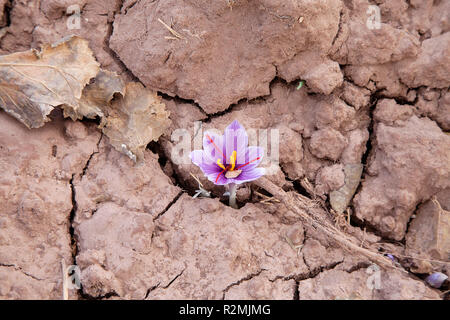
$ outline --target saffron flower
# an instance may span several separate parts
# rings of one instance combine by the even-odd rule
[[[257,167],[262,160],[264,152],[263,147],[253,146],[248,147],[248,136],[244,128],[235,119],[225,130],[224,135],[218,135],[212,132],[205,132],[203,139],[203,150],[195,150],[189,154],[192,162],[200,168],[206,177],[216,185],[229,185],[230,197],[230,205],[236,208],[235,200],[237,185],[258,179],[265,174],[265,169]]]

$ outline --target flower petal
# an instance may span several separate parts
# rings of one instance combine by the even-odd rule
[[[232,182],[238,184],[255,180],[259,178],[265,174],[265,169],[263,168],[254,168],[250,170],[241,171],[243,172],[236,178],[232,179],[227,179],[230,180],[234,180],[227,183],[231,183]]]
[[[219,172],[206,175],[207,179],[217,185],[225,185],[230,183],[232,182],[231,180],[233,179],[227,179],[225,176],[224,172],[220,171]]]
[[[243,128],[237,120],[235,120],[225,129],[224,138],[224,143],[226,159],[229,160],[230,156],[232,155],[233,151],[237,151],[237,156],[241,155],[242,159],[244,157],[248,143],[248,136],[245,129]]]
[[[205,175],[213,174],[217,174],[220,173],[221,169],[218,165],[210,160],[203,150],[195,150],[191,152],[189,156],[193,163],[199,167]]]
[[[217,159],[221,159],[221,163],[226,163],[226,160],[224,152],[225,148],[224,143],[224,137],[213,132],[206,132],[204,133],[203,142],[203,148],[205,152],[205,155],[211,159],[215,164],[217,160]]]
[[[235,130],[244,130],[245,132],[245,128],[236,120],[235,120],[229,125],[228,125],[226,129]]]
[[[244,170],[249,170],[257,167],[261,162],[264,156],[264,147],[251,146],[246,149],[246,151],[244,154],[243,159],[240,158],[238,153],[236,168],[237,168],[241,167],[243,171]]]

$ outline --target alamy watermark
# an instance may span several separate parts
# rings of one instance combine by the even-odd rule
[[[381,272],[379,266],[375,264],[373,264],[366,269],[366,273],[370,275],[367,279],[366,282],[367,288],[371,289],[372,290],[377,290],[381,289]]]
[[[69,16],[67,20],[67,28],[70,30],[77,30],[81,29],[81,10],[80,5],[76,4],[68,7],[66,11],[67,15],[69,15]]]
[[[81,273],[80,268],[76,265],[69,265],[66,270],[67,280],[66,284],[68,289],[73,290],[77,290],[81,289]]]
[[[367,28],[371,30],[377,29],[381,29],[381,13],[380,8],[376,5],[369,5],[369,6],[367,10],[368,20],[367,18],[366,24]]]

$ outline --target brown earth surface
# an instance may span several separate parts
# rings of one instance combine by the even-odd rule
[[[449,299],[447,281],[438,291],[423,280],[432,272],[450,273],[450,1],[326,0],[315,1],[243,0],[208,1],[204,0],[162,1],[126,0],[0,0],[0,55],[27,50],[75,34],[86,39],[102,69],[118,72],[125,81],[133,80],[158,93],[170,114],[171,124],[158,141],[149,144],[138,164],[112,147],[108,137],[98,129],[96,120],[71,121],[56,109],[50,116],[52,120],[42,128],[29,130],[0,108],[0,299],[61,299],[63,288],[62,261],[68,266],[77,264],[81,272],[81,290],[70,290],[69,299]],[[239,210],[227,206],[223,188],[205,179],[199,168],[174,156],[178,153],[180,129],[190,134],[187,145],[198,150],[204,131],[214,128],[222,132],[235,119],[248,129],[276,129],[279,133],[279,159],[268,157],[261,165],[268,168],[266,179],[293,199],[302,199],[340,230],[359,239],[355,246],[396,257],[390,266],[380,266],[367,255],[353,251],[312,223],[308,223],[286,202],[266,201],[271,191],[249,182],[238,190]],[[69,29],[67,7],[78,4],[81,10],[81,29]],[[381,24],[379,29],[368,28],[368,9],[372,4],[380,8]],[[192,198],[199,186],[193,173],[213,198]],[[368,286],[375,267],[379,272],[379,287]]]

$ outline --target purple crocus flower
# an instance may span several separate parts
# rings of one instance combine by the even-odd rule
[[[203,140],[203,150],[195,150],[189,154],[193,163],[199,167],[208,179],[217,185],[238,184],[255,180],[265,174],[265,168],[257,168],[258,164],[262,161],[264,150],[262,147],[252,146],[248,147],[248,136],[244,128],[235,120],[225,129],[225,133],[221,136],[211,132],[205,132]]]

